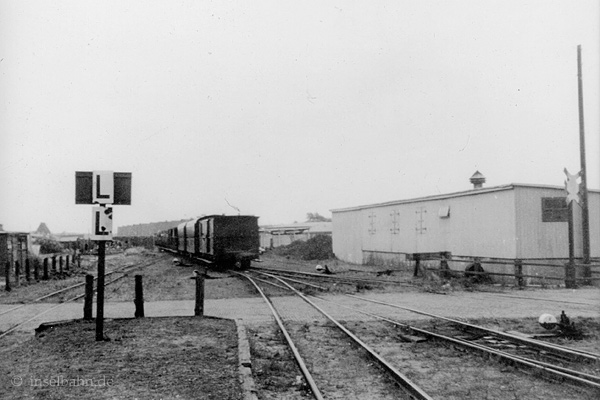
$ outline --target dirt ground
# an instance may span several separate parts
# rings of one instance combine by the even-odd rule
[[[534,373],[526,373],[492,358],[485,358],[458,347],[445,345],[431,341],[408,343],[402,340],[399,328],[383,323],[345,322],[344,325],[388,360],[394,363],[401,372],[424,389],[432,398],[457,400],[472,399],[521,399],[550,400],[577,399],[590,400],[598,398],[598,393],[580,389],[573,385],[548,381]],[[381,399],[396,398],[400,392],[374,365],[370,358],[353,347],[344,336],[327,324],[307,323],[290,323],[287,328],[292,332],[301,333],[300,347],[313,346],[323,351],[318,352],[328,357],[308,357],[308,362],[312,371],[316,370],[328,398],[353,399],[359,400],[373,398]],[[277,327],[273,326],[253,327],[251,339],[255,379],[259,388],[259,399],[303,399],[306,394],[304,385],[298,383],[299,370],[295,366],[291,353],[286,348]],[[362,390],[356,390],[354,385],[347,383],[348,378],[363,381]],[[348,362],[347,352],[352,352],[356,360]],[[506,325],[518,325],[518,321],[507,321]],[[346,343],[346,347],[339,347],[340,342]],[[381,381],[377,382],[376,376],[380,375]],[[592,366],[599,374],[598,366]]]
[[[128,269],[127,277],[107,286],[105,290],[105,301],[131,301],[135,295],[135,284],[133,276],[138,274],[143,276],[144,301],[177,300],[190,300],[195,298],[195,289],[194,282],[191,278],[194,270],[202,270],[202,267],[186,262],[182,263],[173,261],[182,259],[168,253],[135,248],[123,253],[106,256],[106,271],[109,272],[117,268],[125,266],[133,266],[137,264],[149,265],[135,269]],[[0,291],[0,304],[16,304],[24,302],[31,302],[43,296],[85,281],[85,274],[97,275],[97,261],[95,256],[83,256],[80,267],[74,266],[68,274],[48,280],[33,281],[28,284],[24,282],[20,287],[14,287],[11,292]],[[249,286],[236,277],[224,272],[209,270],[205,289],[205,299],[214,299],[257,296],[256,292]],[[43,302],[62,302],[80,293],[84,290],[80,287],[66,293],[44,299]],[[107,281],[114,277],[107,277]]]
[[[19,347],[8,351],[0,351],[0,398],[5,399],[176,399],[242,399],[242,393],[238,378],[237,338],[235,324],[232,320],[208,318],[180,317],[174,318],[111,320],[105,321],[105,333],[111,337],[111,341],[95,342],[95,323],[75,322],[58,326],[42,333]]]
[[[495,359],[468,352],[461,348],[429,341],[416,343],[405,343],[399,335],[399,328],[386,323],[360,322],[345,322],[346,327],[374,348],[381,355],[399,365],[399,369],[434,398],[448,399],[529,399],[559,400],[566,399],[597,399],[599,394],[560,382],[550,382],[533,372],[525,372]],[[283,362],[292,358],[286,348],[275,324],[268,326],[254,327],[250,338],[254,360],[256,364],[255,379],[260,389],[259,399],[302,399],[306,395],[305,386],[298,382],[299,371],[292,362]],[[327,371],[323,382],[326,387],[333,381],[334,385],[328,387],[335,393],[327,393],[333,398],[361,399],[366,398],[387,398],[388,394],[398,395],[394,385],[389,383],[386,389],[361,392],[345,392],[344,373],[360,365],[363,369],[355,375],[355,379],[363,379],[367,375],[378,375],[374,372],[366,373],[373,365],[370,359],[365,355],[350,363],[329,341],[338,334],[325,324],[311,323],[296,324],[292,322],[286,324],[290,331],[299,333],[300,342],[311,347],[327,349],[321,353],[329,356],[311,360],[311,367]],[[511,287],[466,284],[461,281],[443,282],[433,279],[412,279],[412,270],[389,270],[371,267],[350,265],[336,261],[303,262],[270,255],[257,266],[299,270],[315,272],[315,264],[329,264],[329,268],[339,275],[358,277],[366,276],[408,282],[407,286],[375,286],[360,290],[410,292],[414,291],[443,292],[466,290],[492,292],[511,291]],[[560,344],[600,354],[600,318],[576,321],[585,332],[585,340],[552,339]],[[469,322],[496,329],[526,333],[537,333],[541,330],[535,318],[523,319],[473,320]],[[593,364],[583,367],[586,372],[600,375],[600,365]],[[365,386],[380,388],[377,384],[371,383]],[[345,341],[344,337],[340,337],[338,341]],[[423,325],[422,321],[414,324]]]
[[[120,399],[186,399],[190,398],[239,399],[241,395],[237,373],[237,344],[235,324],[229,320],[183,318],[152,318],[124,321],[107,321],[106,327],[110,342],[94,342],[94,324],[76,323],[60,326],[22,344],[8,336],[0,353],[0,398],[77,399],[81,398]],[[459,349],[430,342],[404,344],[399,339],[396,328],[383,324],[352,322],[349,328],[377,348],[384,356],[397,360],[400,365],[406,365],[406,373],[435,398],[462,399],[597,399],[596,395],[575,391],[570,386],[547,382],[536,376],[524,374],[494,360],[467,353]],[[107,260],[107,269],[153,260],[145,269],[130,272],[130,277],[106,288],[106,301],[132,301],[134,294],[132,275],[143,274],[145,301],[194,298],[195,288],[191,273],[199,267],[174,262],[174,255],[133,249],[127,253],[110,256]],[[253,372],[261,399],[306,399],[309,394],[298,369],[274,324],[249,327]],[[320,346],[328,349],[329,357],[311,361],[324,363],[321,369],[332,372],[330,388],[344,398],[394,398],[393,384],[384,381],[376,390],[353,397],[342,381],[344,373],[353,370],[357,377],[368,359],[360,355],[352,362],[337,356],[332,346],[330,327],[323,324],[291,324],[290,329],[302,338],[302,346]],[[374,277],[380,271],[379,279],[407,280],[411,286],[375,286],[369,290],[420,291],[440,290],[442,285],[428,280],[412,280],[412,271],[387,271],[370,267],[350,265],[333,261],[328,266],[337,274]],[[84,273],[95,272],[95,260],[89,259],[66,280],[55,280],[21,287],[0,295],[1,303],[16,303],[33,299],[83,280]],[[227,273],[209,270],[205,293],[207,299],[256,297],[257,293],[249,283]],[[257,266],[298,269],[314,273],[316,264],[325,264],[329,261],[305,262],[266,254]],[[600,318],[586,322],[587,335],[584,340],[566,344],[600,353]],[[526,331],[535,321],[494,321],[486,322],[506,330]],[[450,290],[500,290],[494,287],[463,287],[458,283],[451,283]],[[76,385],[78,378],[94,380],[95,386]]]
[[[54,275],[50,274],[50,280],[41,280],[36,281],[32,278],[28,283],[24,278],[19,286],[13,285],[11,291],[0,290],[0,303],[5,304],[27,302],[32,302],[51,293],[85,282],[85,275],[89,274],[95,276],[97,275],[97,256],[83,255],[77,263],[71,263],[69,271],[65,270],[62,275]],[[139,248],[135,248],[121,253],[107,255],[105,261],[106,274],[121,267],[127,267],[142,263],[147,263],[160,260],[160,254]],[[41,300],[44,302],[61,302],[83,292],[82,285],[80,287],[56,296],[54,296]],[[108,275],[107,281],[115,277]],[[129,273],[135,273],[135,269]]]

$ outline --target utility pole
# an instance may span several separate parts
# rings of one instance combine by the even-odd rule
[[[589,221],[589,212],[586,163],[585,144],[584,114],[583,105],[583,92],[582,73],[581,44],[577,46],[578,73],[578,86],[579,120],[580,157],[581,170],[580,174],[581,178],[580,193],[580,202],[582,209],[582,229],[583,251],[583,264],[590,264],[590,244]],[[584,278],[591,278],[591,269],[589,265],[584,265],[582,273]]]

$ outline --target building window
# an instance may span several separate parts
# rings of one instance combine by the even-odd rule
[[[542,199],[542,222],[568,222],[568,207],[565,197],[547,197]]]

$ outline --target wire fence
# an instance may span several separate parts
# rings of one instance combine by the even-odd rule
[[[553,259],[549,260],[535,259],[530,260],[451,255],[447,253],[440,253],[440,255],[428,254],[424,256],[416,254],[408,257],[415,261],[415,276],[423,268],[427,271],[436,273],[443,277],[467,277],[477,280],[490,280],[494,276],[513,279],[515,286],[524,287],[533,284],[542,284],[549,282],[563,283],[568,288],[573,288],[582,285],[592,285],[600,282],[600,260],[594,258],[589,264],[579,261],[572,263],[567,259]],[[437,267],[432,266],[431,262],[438,263]],[[427,266],[420,264],[427,262]]]

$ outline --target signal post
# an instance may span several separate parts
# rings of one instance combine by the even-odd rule
[[[97,243],[98,251],[97,294],[96,327],[96,341],[103,341],[105,337],[103,331],[104,307],[105,263],[106,241],[112,241],[112,207],[106,207],[114,204],[121,205],[131,205],[131,173],[114,173],[110,171],[98,171],[88,172],[76,171],[76,204],[92,204],[92,232],[91,239]]]

